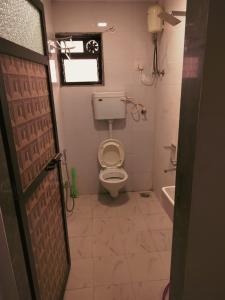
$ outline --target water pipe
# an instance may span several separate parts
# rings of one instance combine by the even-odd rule
[[[109,138],[112,139],[112,128],[113,120],[108,120],[109,130]]]
[[[66,181],[64,186],[65,188],[65,204],[67,212],[72,213],[74,209],[75,203],[75,198],[79,197],[78,196],[78,194],[76,186],[76,172],[74,168],[73,168],[71,172],[71,176],[72,182],[71,182],[69,173],[68,168],[66,151],[65,149],[63,152],[63,157],[62,162],[65,167],[67,181]],[[70,208],[68,203],[70,198],[72,199],[72,204]]]

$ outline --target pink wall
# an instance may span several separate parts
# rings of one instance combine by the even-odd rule
[[[115,25],[116,33],[107,33],[103,35],[104,53],[105,86],[83,87],[59,87],[59,83],[53,84],[58,125],[61,148],[65,147],[68,151],[69,164],[76,167],[78,174],[78,186],[80,193],[96,193],[99,189],[97,151],[100,141],[108,137],[107,124],[100,122],[96,123],[93,119],[91,96],[94,91],[112,91],[125,90],[127,94],[145,105],[148,110],[147,119],[136,123],[129,114],[125,125],[119,121],[115,124],[114,137],[119,139],[124,143],[126,150],[125,168],[129,175],[129,181],[126,189],[130,191],[147,190],[153,187],[159,197],[161,193],[161,187],[175,183],[175,172],[165,174],[164,169],[171,167],[169,160],[169,152],[162,147],[173,143],[177,144],[183,57],[185,18],[182,18],[183,22],[175,27],[166,24],[164,31],[160,39],[160,66],[166,70],[166,75],[156,88],[143,86],[140,82],[138,73],[135,69],[138,62],[144,64],[146,73],[151,72],[152,50],[151,36],[147,31],[147,13],[148,3],[127,3],[97,2],[93,3],[87,2],[80,3],[64,2],[54,2],[50,4],[45,1],[45,6],[47,17],[47,28],[50,35],[54,32],[95,32],[99,30],[96,26],[97,21],[106,21],[111,25]],[[186,0],[162,0],[162,4],[166,10],[186,10]]]
[[[62,114],[62,108],[60,102],[60,94],[59,75],[57,65],[57,58],[56,54],[52,54],[49,59],[54,62],[56,66],[55,71],[56,69],[57,82],[53,83],[53,90],[54,98],[55,108],[57,123],[58,132],[60,148],[61,150],[64,149],[64,142]],[[46,28],[48,41],[50,39],[54,39],[55,33],[53,26],[52,9],[52,4],[50,0],[43,0],[45,14]]]
[[[173,167],[170,163],[170,151],[164,149],[164,146],[175,144],[177,147],[180,107],[181,88],[184,44],[185,22],[185,17],[180,17],[181,23],[174,27],[171,26],[165,23],[164,31],[161,36],[159,44],[160,62],[161,68],[165,70],[165,75],[162,81],[158,83],[156,90],[155,115],[154,157],[153,178],[153,188],[160,199],[161,196],[161,188],[164,186],[174,185],[176,172],[164,173],[164,170]],[[166,11],[178,10],[185,11],[186,9],[186,0],[163,0],[161,2]]]
[[[108,137],[107,124],[103,122],[94,123],[92,109],[91,96],[94,91],[114,91],[125,90],[128,96],[134,97],[136,101],[143,103],[148,109],[147,118],[136,123],[129,114],[126,123],[115,122],[113,135],[124,143],[126,151],[126,157],[125,168],[129,175],[127,190],[132,191],[149,190],[152,186],[153,121],[155,96],[153,87],[144,87],[140,82],[138,73],[135,68],[137,62],[144,63],[147,72],[150,68],[152,57],[152,49],[151,36],[147,31],[147,13],[148,3],[117,3],[109,2],[103,3],[53,2],[54,32],[95,32],[99,30],[96,26],[97,21],[106,21],[111,25],[115,25],[116,33],[107,33],[103,35],[105,80],[105,86],[81,87],[61,87],[60,105],[63,112],[63,120],[65,147],[68,151],[69,164],[76,167],[78,175],[78,188],[80,193],[96,193],[99,189],[99,165],[97,159],[97,151],[100,141]]]

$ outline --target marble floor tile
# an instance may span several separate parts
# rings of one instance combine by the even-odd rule
[[[82,289],[72,290],[68,290],[66,291],[64,296],[64,300],[93,300],[94,298],[93,288],[84,288]]]
[[[112,199],[107,195],[84,195],[76,199],[76,209],[74,214],[68,217],[68,224],[69,238],[72,261],[72,265],[64,300],[139,300],[161,300],[161,296],[162,290],[169,280],[170,268],[172,237],[172,222],[162,210],[153,193],[150,198],[142,198],[139,193],[122,193],[118,199]]]
[[[89,237],[93,235],[93,219],[91,218],[81,218],[75,215],[72,215],[68,221],[68,233],[69,237]]]
[[[94,238],[93,249],[93,253],[94,257],[116,256],[126,255],[125,254],[125,240],[124,235],[117,233],[112,233],[114,234],[102,235],[97,236]]]
[[[72,261],[71,270],[69,276],[69,277],[66,288],[68,290],[72,290],[79,289],[88,288],[93,286],[93,260],[89,258],[90,259],[76,259]]]
[[[150,230],[170,229],[172,229],[172,223],[168,216],[164,214],[155,214],[151,215],[148,215],[144,217],[147,225]]]
[[[168,281],[148,281],[150,282],[145,281],[147,282],[142,282],[134,283],[134,287],[136,299],[141,300],[161,300],[162,298],[163,293],[164,289],[168,283]],[[169,300],[169,298],[164,299],[167,300]]]
[[[72,260],[75,259],[87,258],[91,258],[93,255],[93,238],[87,237],[71,237],[69,240],[70,249],[71,257]]]
[[[141,199],[141,196],[139,192],[127,192],[127,193],[129,197],[129,201],[132,202],[138,203],[139,199],[140,197]]]
[[[153,230],[152,232],[151,230],[153,240],[155,245],[156,245],[156,249],[159,251],[168,251],[172,249],[172,230]]]
[[[82,205],[78,206],[75,206],[74,215],[74,217],[85,218],[92,218],[93,216],[93,208],[91,206],[87,205]]]
[[[138,216],[132,217],[133,216],[129,216],[127,217],[123,217],[119,218],[119,222],[120,232],[123,234],[127,235],[127,234],[136,232],[141,231],[147,230],[147,226],[143,218],[143,217]]]
[[[116,207],[120,206],[127,205],[127,204],[136,202],[136,198],[133,195],[133,193],[127,192],[121,192],[118,197],[119,198],[113,199],[113,205],[118,206]]]
[[[90,195],[81,195],[77,198],[75,200],[75,206],[77,207],[86,206],[93,207],[98,201],[98,195],[94,194]]]
[[[159,253],[155,252],[151,252],[153,253],[143,254],[139,254],[129,255],[128,258],[128,263],[132,278],[132,282],[148,281],[155,280],[163,280],[168,278],[168,275],[160,257]]]
[[[121,284],[119,285],[108,285],[96,287],[94,289],[94,300],[137,300],[135,299],[134,290],[132,284]]]
[[[123,205],[122,205],[119,207],[117,207],[117,213],[118,217],[141,217],[142,215],[140,208],[136,200],[134,201],[129,200],[128,202]]]
[[[93,231],[94,235],[98,237],[100,236],[102,237],[120,233],[119,220],[118,218],[94,218],[93,223]]]
[[[113,284],[130,283],[131,279],[126,258],[122,256],[118,257],[119,256],[111,256],[107,257],[102,257],[94,258],[94,285],[97,286]]]
[[[146,254],[150,252],[155,252],[156,250],[155,244],[154,243],[152,239],[151,232],[146,230],[144,231],[139,231],[129,232],[129,233],[125,235],[125,248],[126,254],[135,254],[142,253]]]
[[[93,207],[93,214],[94,218],[110,218],[117,217],[117,212],[116,207],[107,205],[99,202]]]
[[[151,197],[149,198],[143,198],[139,199],[139,206],[142,213],[142,214],[146,215],[157,214],[165,214],[165,212],[159,202],[160,201],[155,200],[155,199]]]
[[[137,203],[134,197],[130,196],[129,193],[120,193],[118,197],[116,198],[112,198],[107,194],[98,195],[97,201],[96,204],[97,205],[101,204],[102,206],[106,206],[115,210],[116,212],[118,208],[123,207],[134,202]]]
[[[133,201],[135,201],[141,197],[140,192],[127,192],[128,195],[130,200]]]

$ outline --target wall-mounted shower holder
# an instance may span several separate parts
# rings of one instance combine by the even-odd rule
[[[172,166],[176,167],[177,163],[176,155],[177,149],[177,147],[173,144],[172,144],[168,146],[164,146],[164,149],[169,150],[170,150],[170,162],[172,165]]]

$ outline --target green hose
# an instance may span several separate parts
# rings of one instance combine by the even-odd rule
[[[75,168],[72,168],[71,171],[71,180],[72,178],[71,189],[70,193],[71,198],[76,198],[78,197],[78,193],[76,183],[77,176]]]

